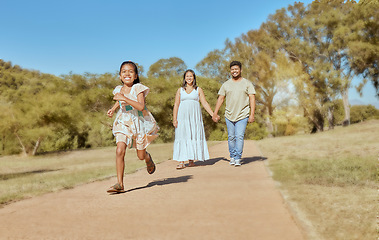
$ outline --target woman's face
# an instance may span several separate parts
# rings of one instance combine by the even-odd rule
[[[124,64],[121,68],[120,74],[120,78],[121,80],[125,85],[132,86],[135,79],[137,79],[137,75],[134,69],[134,66],[130,64]]]
[[[187,84],[187,85],[192,86],[194,81],[194,76],[192,72],[187,72],[185,76],[185,80]]]

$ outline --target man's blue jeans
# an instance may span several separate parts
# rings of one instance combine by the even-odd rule
[[[227,127],[228,135],[228,144],[229,148],[230,158],[239,159],[241,159],[243,150],[244,142],[244,136],[246,128],[248,122],[248,118],[242,119],[236,122],[233,122],[225,118]]]

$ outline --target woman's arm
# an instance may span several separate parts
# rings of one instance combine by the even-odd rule
[[[212,119],[213,119],[214,122],[218,122],[220,118],[220,116],[218,116],[218,112],[224,101],[225,97],[226,96],[220,95],[219,95],[215,108]]]
[[[178,110],[180,102],[180,87],[177,91],[175,98],[175,101],[173,111],[173,126],[176,128],[178,124],[177,118]]]
[[[200,101],[206,111],[212,116],[213,116],[213,112],[210,106],[206,100],[203,90],[199,87],[198,88],[198,89]]]

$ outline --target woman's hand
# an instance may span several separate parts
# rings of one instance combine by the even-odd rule
[[[178,121],[176,120],[173,121],[173,125],[176,129],[178,125]]]

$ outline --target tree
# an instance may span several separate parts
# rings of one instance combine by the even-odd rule
[[[305,112],[317,130],[322,131],[325,117],[329,122],[329,127],[333,128],[333,102],[340,96],[344,98],[345,114],[345,123],[349,123],[349,115],[348,92],[353,76],[353,72],[349,65],[350,61],[347,49],[347,42],[344,40],[350,36],[349,26],[346,17],[356,2],[343,0],[333,1],[322,0],[320,1],[315,1],[306,8],[302,3],[296,3],[292,6],[290,5],[287,10],[281,9],[271,16],[265,26],[272,36],[281,42],[281,48],[285,50],[292,61],[302,65],[302,70],[306,75],[296,78],[297,82],[293,83],[297,88],[298,97]],[[309,97],[313,97],[312,101],[308,101]]]
[[[216,49],[208,53],[206,57],[201,60],[195,67],[198,72],[203,76],[207,78],[211,78],[216,80],[220,82],[224,82],[228,79],[229,75],[229,61],[227,56],[225,50],[220,50]]]
[[[347,18],[351,25],[352,35],[348,44],[349,50],[349,55],[352,57],[351,66],[354,71],[365,79],[371,80],[372,83],[376,89],[376,95],[379,99],[379,44],[378,46],[379,38],[379,0],[360,0],[358,4],[355,5],[352,11]],[[361,90],[366,83],[364,80],[361,85],[357,89],[361,94]]]
[[[152,78],[157,78],[162,77],[167,79],[173,76],[178,76],[184,73],[184,72],[187,68],[187,67],[183,60],[177,57],[170,57],[172,58],[165,59],[161,59],[156,62],[149,67],[149,70],[147,74],[149,78],[154,77]]]

